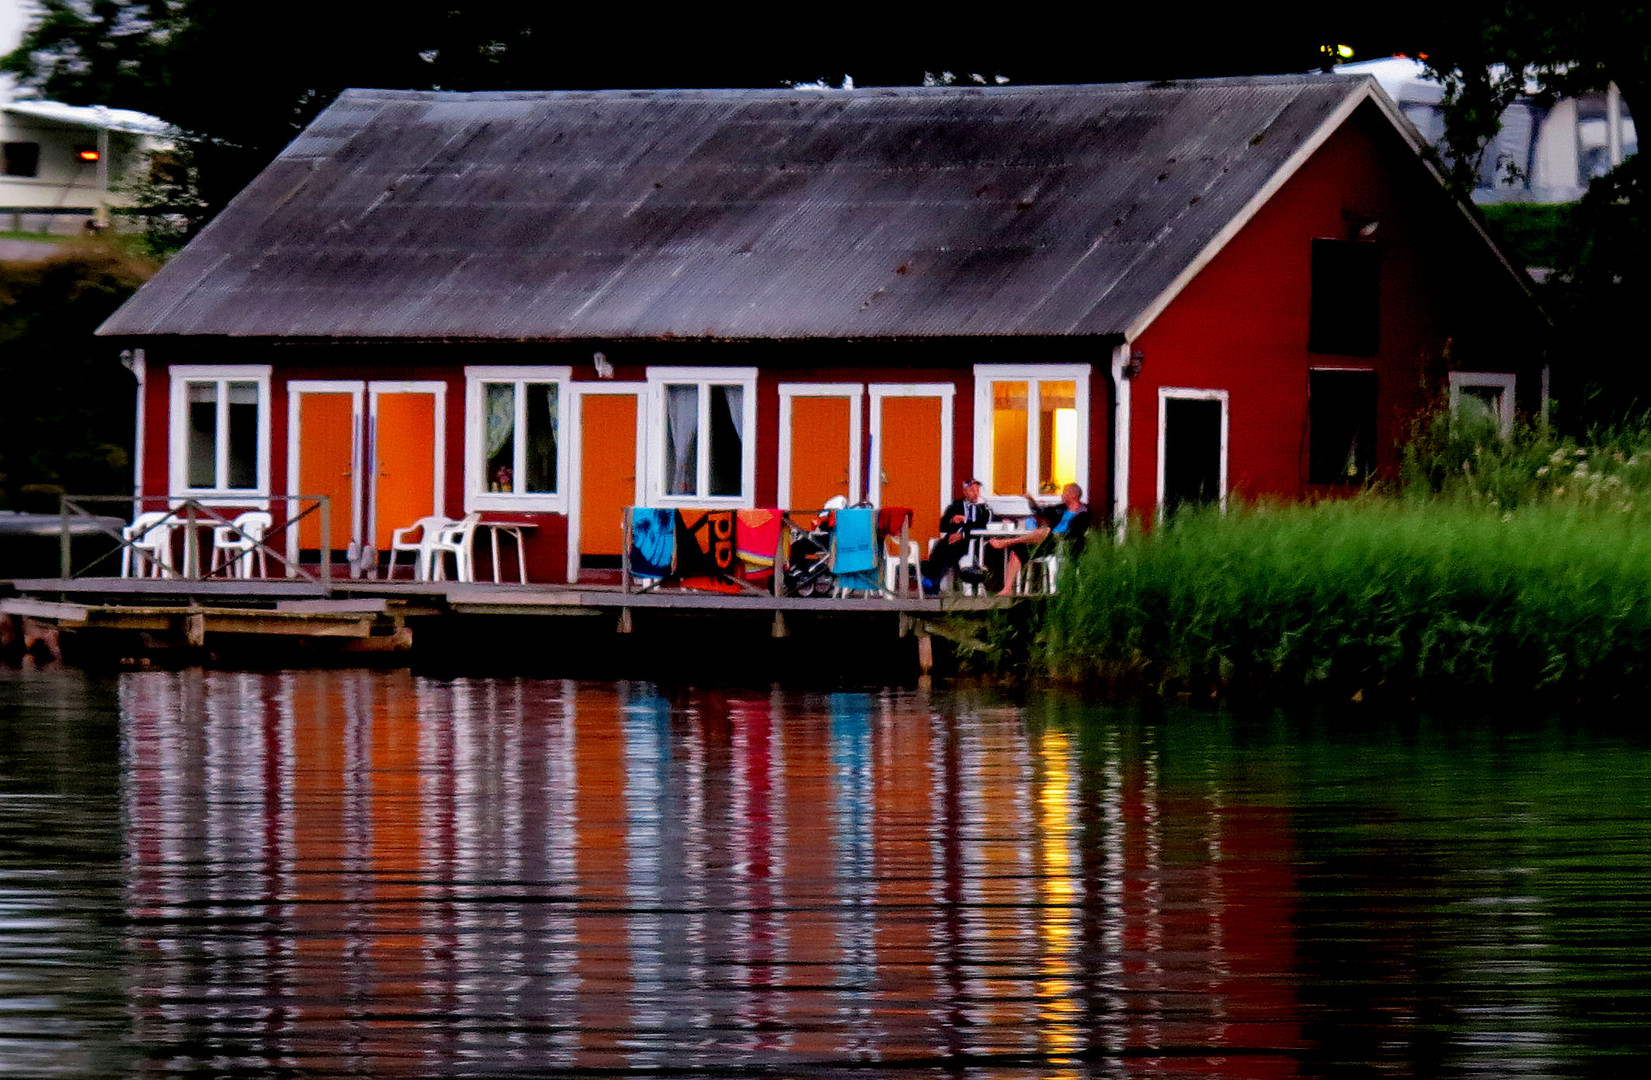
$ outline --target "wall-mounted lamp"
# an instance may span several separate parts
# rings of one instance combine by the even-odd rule
[[[597,377],[601,379],[612,379],[614,375],[613,365],[609,362],[603,352],[598,351],[593,354],[593,363]]]
[[[76,148],[75,153],[76,159],[83,163],[96,163],[101,159],[102,155],[100,151],[93,147],[82,146]]]
[[[1349,238],[1370,239],[1377,233],[1381,223],[1380,217],[1366,210],[1343,209],[1342,214],[1344,227]]]
[[[1129,359],[1122,367],[1122,373],[1125,378],[1132,380],[1140,375],[1144,362],[1144,354],[1140,351],[1133,351]]]

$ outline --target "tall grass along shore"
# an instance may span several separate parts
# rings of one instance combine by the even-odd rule
[[[1427,697],[1544,691],[1588,698],[1646,694],[1651,682],[1651,430],[1621,429],[1578,442],[1523,430],[1512,439],[1423,433],[1393,488],[1317,505],[1256,505],[1187,514],[1116,543],[1095,542],[1065,576],[1058,594],[1023,625],[999,627],[997,663],[1010,651],[1034,674],[1148,691],[1240,694]]]

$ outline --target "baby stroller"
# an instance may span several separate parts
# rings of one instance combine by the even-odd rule
[[[798,597],[832,595],[836,584],[835,577],[831,570],[831,540],[834,511],[846,507],[846,498],[834,495],[807,528],[797,525],[787,518],[784,524],[788,535],[790,555],[784,568],[784,595]]]

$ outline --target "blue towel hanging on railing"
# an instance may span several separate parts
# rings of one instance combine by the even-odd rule
[[[833,536],[833,559],[832,568],[839,588],[855,590],[878,590],[880,586],[880,567],[876,545],[875,510],[868,508],[845,508],[835,512],[835,526]]]
[[[675,551],[676,513],[673,509],[632,507],[630,511],[631,528],[630,533],[629,569],[632,577],[644,579],[661,579],[672,573]]]

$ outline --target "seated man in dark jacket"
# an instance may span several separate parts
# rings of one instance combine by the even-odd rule
[[[1040,506],[1032,495],[1027,495],[1028,503],[1040,524],[1028,534],[1022,537],[992,539],[988,542],[993,548],[1007,548],[1003,586],[999,595],[1011,595],[1022,564],[1063,540],[1074,554],[1080,550],[1091,523],[1090,509],[1082,501],[1082,490],[1076,483],[1068,483],[1063,490],[1061,503],[1046,507]]]
[[[932,592],[944,575],[958,566],[970,548],[970,538],[974,532],[984,528],[992,519],[992,512],[982,498],[982,485],[978,479],[970,478],[962,486],[962,496],[946,507],[939,522],[940,536],[930,558],[922,562],[921,569],[925,592]]]

